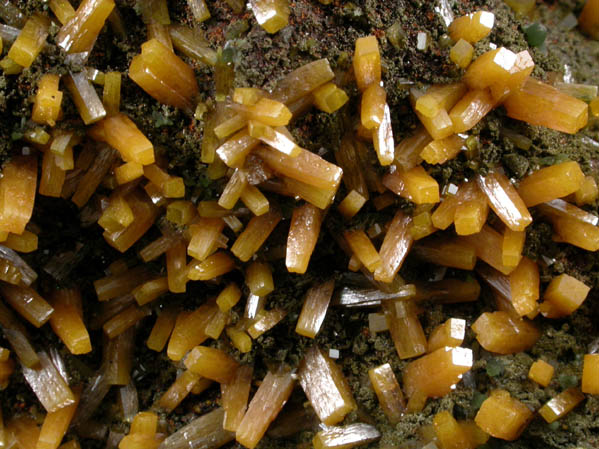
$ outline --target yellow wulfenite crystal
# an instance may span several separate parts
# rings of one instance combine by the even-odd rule
[[[74,16],[66,23],[63,26],[56,37],[56,42],[68,53],[90,52],[106,20],[115,6],[114,0],[84,0],[80,4],[76,11]]]
[[[532,364],[529,370],[528,377],[530,379],[542,386],[547,387],[551,381],[554,373],[554,367],[548,363],[540,359]]]
[[[578,19],[580,28],[586,33],[595,39],[599,40],[599,0],[587,0],[587,1]]]
[[[381,79],[381,58],[377,38],[373,35],[361,38],[356,40],[353,62],[354,73],[358,87],[362,91],[372,84],[378,84]]]
[[[553,278],[543,295],[544,302],[541,306],[541,312],[546,316],[550,318],[557,318],[567,316],[571,314],[582,305],[590,290],[584,283],[573,277],[566,274],[562,274]]]
[[[32,113],[32,120],[37,123],[46,124],[50,126],[54,126],[60,115],[63,92],[58,90],[60,77],[57,75],[47,74],[42,76],[39,82]]]
[[[251,8],[255,18],[260,26],[269,33],[274,34],[286,26],[287,27],[290,11],[288,0],[250,0]]]
[[[544,418],[547,423],[551,423],[564,416],[576,407],[581,402],[585,399],[584,394],[577,388],[571,388],[562,392],[553,398],[539,409],[538,413]]]
[[[470,43],[474,44],[488,35],[489,35],[494,25],[495,17],[493,13],[485,11],[478,11],[455,19],[449,26],[449,33],[453,41],[457,41],[463,39]]]
[[[298,371],[299,382],[311,403],[320,420],[327,425],[333,425],[342,421],[345,415],[357,407],[346,379],[341,370],[319,347],[315,346],[307,351]]]
[[[473,364],[472,351],[469,349],[457,347],[456,348],[444,347],[437,350],[409,363],[405,368],[403,377],[404,385],[404,389],[408,397],[412,397],[416,392],[420,392],[427,397],[441,397],[451,392],[453,386],[459,382],[463,374],[470,370]]]
[[[484,401],[475,418],[476,424],[485,432],[496,438],[512,441],[518,438],[533,417],[533,413],[522,403],[516,399],[512,398],[508,392],[504,390],[497,390],[492,392],[491,396]]]
[[[586,354],[584,357],[583,369],[582,378],[582,387],[581,385],[582,392],[595,395],[599,395],[599,354]]]
[[[534,79],[528,78],[522,88],[509,96],[504,103],[509,117],[526,122],[530,124],[543,126],[570,134],[575,134],[588,123],[588,105],[583,101],[563,93],[551,86]]]
[[[134,57],[129,68],[129,77],[150,95],[160,102],[173,106],[193,111],[193,105],[194,99],[198,92],[198,88],[193,69],[162,43],[154,38],[142,44],[141,54]]]
[[[525,178],[521,181],[518,190],[519,195],[527,206],[530,207],[559,198],[566,196],[579,190],[584,179],[584,175],[577,162],[569,161],[538,170]]]
[[[9,51],[7,57],[24,68],[30,67],[33,62],[41,51],[46,41],[46,37],[48,36],[49,22],[48,18],[42,15],[35,14],[27,21]]]

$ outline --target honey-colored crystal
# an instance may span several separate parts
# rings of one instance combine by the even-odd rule
[[[520,90],[515,92],[507,98],[504,104],[506,108],[508,116],[515,119],[524,121],[530,124],[543,126],[570,134],[574,134],[586,125],[588,120],[588,105],[583,101],[563,93],[551,86],[536,80],[528,78]]]
[[[41,51],[45,44],[49,28],[49,22],[48,18],[40,14],[33,14],[27,21],[21,30],[17,38],[9,50],[7,57],[24,68],[29,68]]]
[[[194,260],[189,263],[187,275],[190,280],[210,280],[227,273],[231,271],[235,268],[235,262],[227,252],[219,251],[209,256],[205,260],[201,261]]]
[[[171,334],[175,324],[176,316],[176,309],[171,307],[163,309],[159,314],[153,327],[146,343],[147,347],[152,350],[160,353],[164,348]]]
[[[363,197],[357,192],[353,189],[341,202],[338,207],[339,212],[347,219],[351,219],[361,208],[365,203],[367,199]]]
[[[455,419],[449,411],[445,410],[436,414],[433,419],[433,423],[434,431],[443,449],[473,449],[474,446],[468,435],[459,423]]]
[[[409,363],[404,370],[403,379],[405,393],[410,399],[417,394],[421,394],[425,397],[441,397],[451,392],[452,388],[459,382],[463,374],[471,369],[473,363],[472,350],[459,347],[452,348],[448,347],[437,349],[437,350]]]
[[[469,235],[478,233],[482,228],[488,216],[488,206],[485,196],[474,181],[470,181],[463,183],[460,187],[456,196],[458,200],[454,215],[454,223],[457,235]]]
[[[584,175],[577,162],[569,161],[541,169],[533,173],[522,180],[519,185],[518,192],[528,207],[566,196],[579,190],[584,179]]]
[[[240,365],[237,369],[230,383],[226,384],[221,384],[222,400],[222,404],[225,414],[223,425],[224,430],[235,432],[244,416],[247,407],[252,380],[253,368],[248,365]]]
[[[75,391],[75,402],[56,411],[48,413],[44,419],[39,435],[35,449],[57,449],[62,441],[71,423],[79,402],[79,395],[77,391]]]
[[[469,67],[464,77],[465,80],[472,90],[490,88],[493,98],[497,100],[501,99],[507,94],[514,92],[520,89],[533,70],[534,64],[530,55],[527,51],[516,54],[502,46],[500,48],[486,52],[475,60]]]
[[[540,408],[538,412],[545,420],[549,424],[563,417],[571,411],[581,402],[585,399],[584,395],[578,388],[574,387],[575,388],[570,388],[558,394]]]
[[[363,92],[369,85],[376,84],[381,81],[381,58],[377,38],[372,35],[367,37],[357,38],[355,45],[355,51],[353,61],[354,76],[359,89]]]
[[[103,325],[103,329],[106,335],[111,339],[117,337],[140,321],[148,315],[147,311],[136,306],[137,305],[132,305],[110,319]]]
[[[316,414],[325,425],[333,425],[342,421],[345,415],[357,407],[348,383],[340,367],[317,346],[313,346],[306,352],[298,370],[299,382],[312,405]]]
[[[434,329],[431,333],[428,340],[428,352],[432,352],[443,347],[456,347],[461,345],[465,336],[466,324],[465,320],[456,318],[451,318]]]
[[[587,0],[585,5],[581,13],[578,18],[578,22],[580,27],[583,31],[594,39],[599,40],[599,4],[597,0]]]
[[[240,329],[233,327],[226,327],[226,333],[230,340],[233,346],[242,353],[246,353],[251,351],[252,347],[252,340],[250,336],[244,331]]]
[[[193,69],[162,43],[154,38],[142,44],[141,54],[133,58],[129,71],[129,77],[145,91],[161,103],[193,111],[193,101],[198,92],[198,88]]]
[[[204,346],[197,346],[189,353],[184,362],[186,367],[191,371],[202,376],[220,383],[228,383],[233,377],[238,366],[237,362],[221,350]]]
[[[20,234],[9,233],[3,244],[7,247],[21,253],[29,253],[37,250],[38,246],[38,236],[35,234],[27,230]]]
[[[510,273],[509,277],[511,297],[512,304],[517,313],[521,316],[527,315],[533,312],[537,309],[537,301],[539,298],[539,289],[540,279],[538,265],[527,257],[523,257],[515,270]]]
[[[419,127],[414,134],[403,139],[395,148],[395,161],[403,170],[409,170],[422,162],[420,155],[422,151],[432,140],[432,138],[424,127]]]
[[[425,353],[427,348],[427,341],[421,324],[416,312],[416,305],[411,301],[400,301],[386,300],[382,304],[389,330],[397,352],[401,359],[411,358]]]
[[[386,93],[385,89],[377,84],[370,84],[362,94],[361,105],[361,122],[364,127],[369,130],[375,129],[379,127],[383,121],[384,109],[386,102]]]
[[[309,262],[320,232],[321,218],[322,213],[318,208],[310,204],[305,204],[295,208],[292,215],[291,223],[287,241],[286,260],[285,261],[288,271],[302,274],[306,272]]]
[[[432,224],[438,229],[445,230],[453,223],[455,214],[455,210],[459,201],[455,195],[447,194],[442,200],[439,205],[432,214],[431,217]]]
[[[241,297],[241,291],[235,283],[231,283],[220,292],[216,300],[216,302],[220,310],[224,312],[228,312],[238,302]]]
[[[127,196],[127,201],[131,208],[135,218],[133,222],[127,227],[124,230],[110,233],[105,231],[103,235],[107,243],[119,251],[124,252],[132,246],[135,242],[141,238],[154,222],[158,213],[158,209],[154,206],[148,198],[137,191]]]
[[[246,270],[245,277],[245,281],[251,293],[257,296],[266,296],[274,290],[274,285],[272,271],[268,265],[264,263],[256,261],[251,263]]]
[[[256,339],[266,332],[270,330],[284,319],[287,313],[285,310],[278,308],[266,311],[262,310],[258,312],[254,321],[247,329],[247,332],[251,338]]]
[[[201,376],[189,370],[186,370],[179,376],[176,379],[158,401],[158,406],[163,409],[168,413],[172,412],[187,396],[195,385],[200,381]]]
[[[54,310],[46,300],[42,297],[33,289],[24,285],[20,286],[4,283],[0,285],[0,292],[4,301],[5,301],[24,318],[35,327],[39,328],[48,321]]]
[[[462,133],[471,129],[477,124],[493,109],[495,102],[491,96],[490,91],[486,89],[482,90],[471,90],[459,101],[455,105],[449,112],[449,117],[453,126],[453,132],[458,133]]]
[[[114,0],[85,0],[80,4],[72,18],[63,25],[56,37],[56,41],[59,46],[68,53],[73,53],[90,52],[106,20],[115,6]]]
[[[336,86],[334,83],[328,83],[316,89],[313,93],[314,101],[315,106],[322,111],[330,114],[341,108],[349,99],[345,91]]]
[[[432,238],[419,241],[414,247],[413,254],[422,259],[428,262],[444,266],[467,270],[473,270],[476,263],[476,253],[474,248],[467,244],[462,243],[460,240],[442,239],[436,239]]]
[[[281,219],[281,215],[276,211],[272,210],[267,213],[259,216],[254,216],[247,225],[243,232],[239,235],[231,248],[231,252],[237,257],[244,262],[248,261],[263,244]]]
[[[18,156],[13,158],[2,167],[2,177],[0,180],[0,230],[17,234],[21,234],[25,231],[25,227],[32,216],[35,197],[37,174],[37,160],[33,157],[20,157]]]
[[[599,354],[584,354],[581,390],[584,393],[595,395],[599,395]]]
[[[503,354],[512,354],[524,351],[532,347],[540,337],[540,332],[533,324],[526,320],[510,316],[507,312],[501,311],[495,312],[484,312],[471,326],[476,335],[478,342],[488,351]]]
[[[52,11],[56,16],[61,24],[67,23],[75,14],[75,10],[72,6],[68,0],[50,0],[49,6]]]
[[[217,241],[224,227],[224,221],[220,218],[200,218],[198,222],[190,226],[190,230],[191,238],[187,248],[187,253],[192,257],[200,261],[203,261],[217,249]]]
[[[513,271],[514,267],[509,267],[504,265],[502,256],[503,240],[503,236],[488,225],[485,225],[478,234],[475,234],[461,237],[462,241],[474,249],[477,257],[504,274],[509,274]]]
[[[306,293],[302,309],[295,328],[296,333],[314,339],[320,330],[328,309],[334,287],[334,279],[328,281],[313,287]]]
[[[533,413],[521,402],[516,399],[511,397],[509,392],[502,390],[495,390],[491,394],[482,404],[475,418],[476,424],[485,432],[496,438],[512,441],[518,438],[533,417]]]
[[[457,135],[454,135],[447,138],[430,142],[422,151],[420,155],[428,164],[442,164],[456,157],[461,150],[464,143],[464,139]]]
[[[399,169],[386,175],[383,179],[383,184],[393,192],[412,201],[416,204],[434,203],[439,202],[439,186],[436,180],[429,175],[422,166],[417,166],[407,171],[404,171]]]
[[[332,80],[335,76],[327,59],[323,58],[301,66],[287,75],[281,80],[277,84],[272,94],[272,98],[282,102],[290,106],[295,102],[322,85]]]
[[[332,426],[318,432],[313,439],[312,442],[314,449],[349,449],[371,443],[379,439],[381,436],[380,432],[372,425],[363,423],[355,423],[343,426]]]
[[[255,394],[249,404],[247,411],[239,425],[236,432],[236,440],[249,449],[254,449],[262,438],[271,422],[276,418],[291,394],[295,383],[294,377],[291,373],[283,372],[274,373],[269,371]]]
[[[454,134],[454,126],[447,109],[440,109],[438,113],[433,117],[427,117],[415,110],[415,112],[420,121],[430,136],[435,140],[439,140],[444,139]],[[413,88],[410,93],[410,99],[413,105],[415,104],[418,98],[423,93],[417,93]]]
[[[160,188],[166,198],[181,198],[185,196],[185,186],[182,178],[170,175],[164,170],[155,164],[150,163],[144,166],[144,176],[150,180],[154,184]]]
[[[547,387],[550,383],[554,373],[554,367],[541,359],[539,359],[532,364],[529,370],[528,374],[528,378],[532,380],[543,387]]]
[[[394,141],[391,120],[390,109],[386,102],[383,107],[383,116],[382,121],[378,127],[372,131],[372,139],[379,162],[382,166],[390,165],[393,161],[395,152],[394,145]]]
[[[487,198],[489,204],[492,209],[509,228],[514,231],[522,231],[532,222],[532,218],[523,200],[512,184],[506,176],[498,172],[492,172],[485,176],[479,175],[477,178],[478,185]]]
[[[325,160],[319,156],[307,150],[302,150],[297,157],[291,157],[274,150],[262,147],[257,147],[255,153],[262,159],[273,169],[279,173],[291,178],[313,186],[325,189],[336,189],[340,183],[343,172],[341,168]]]
[[[462,38],[460,38],[452,47],[450,51],[450,60],[456,64],[459,67],[463,69],[467,68],[470,64],[472,60],[474,53],[474,47],[467,41]]]
[[[433,85],[422,95],[417,98],[414,106],[415,110],[424,116],[430,118],[435,117],[442,109],[449,110],[463,97],[467,90],[466,85],[460,82],[458,83],[439,85]]]
[[[67,347],[71,353],[76,355],[89,353],[92,349],[90,338],[86,327],[83,321],[82,310],[81,295],[78,289],[58,290],[51,295],[50,304],[54,310],[50,318],[50,325],[54,331]]]
[[[386,363],[377,367],[371,368],[368,373],[371,383],[376,394],[380,405],[384,413],[392,424],[398,423],[406,410],[406,406],[404,397],[390,364]]]
[[[105,76],[103,94],[103,103],[107,113],[107,115],[114,115],[118,113],[120,106],[121,75],[119,72],[107,72]]]
[[[31,117],[34,122],[54,126],[60,115],[63,92],[58,90],[60,77],[53,74],[44,74],[41,78],[39,82]]]
[[[412,217],[412,222],[410,228],[410,234],[414,240],[419,240],[432,234],[438,230],[432,225],[431,211],[423,211],[416,214]]]
[[[575,200],[577,205],[580,206],[594,203],[599,195],[599,189],[595,180],[592,176],[585,176],[585,177],[581,185],[580,189],[575,192]]]
[[[522,257],[522,251],[524,246],[526,235],[525,231],[514,231],[507,227],[504,231],[502,250],[502,261],[505,266],[514,267],[518,265]]]
[[[135,162],[144,165],[153,164],[154,160],[154,149],[152,144],[138,128],[130,118],[123,114],[118,114],[107,118],[94,127],[91,132],[93,137],[99,140],[105,141],[112,147],[118,150],[122,158],[127,162]]]
[[[592,225],[586,222],[563,216],[553,217],[552,220],[554,230],[560,241],[566,242],[586,250],[589,251],[595,251],[599,250],[599,229],[596,225]]]
[[[386,233],[379,251],[381,261],[381,265],[374,271],[375,280],[387,283],[391,283],[400,269],[411,248],[413,243],[413,239],[409,231],[410,227],[411,219],[400,210],[399,210],[394,217]]]
[[[266,31],[272,35],[288,25],[290,10],[288,0],[250,0],[251,9],[258,24]]]
[[[558,318],[567,316],[571,314],[580,307],[587,297],[590,288],[582,282],[575,278],[569,275],[564,273],[552,279],[543,295],[543,300],[546,302],[541,305],[541,311],[546,317],[553,318]]]
[[[167,354],[170,359],[174,361],[178,361],[182,359],[188,351],[190,351],[193,347],[201,344],[208,338],[204,331],[208,323],[212,318],[216,312],[216,307],[211,304],[204,304],[192,312],[188,313],[183,312],[178,315],[167,349]]]
[[[363,230],[356,230],[352,231],[344,231],[344,237],[353,253],[369,271],[374,272],[382,263],[381,257],[366,234]]]
[[[453,20],[448,29],[451,38],[454,42],[463,39],[472,44],[473,44],[489,35],[493,28],[495,17],[493,13],[485,11],[476,11],[478,12],[465,15]]]

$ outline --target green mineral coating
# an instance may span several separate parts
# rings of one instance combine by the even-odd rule
[[[539,23],[534,23],[524,28],[524,31],[527,41],[531,47],[541,47],[545,42],[547,35],[547,28],[543,24]]]
[[[447,28],[435,9],[438,2],[415,0],[334,2],[324,8],[312,0],[294,0],[289,25],[272,36],[258,26],[250,11],[234,13],[228,5],[209,1],[212,18],[198,26],[205,32],[212,48],[232,48],[227,60],[235,65],[234,87],[273,87],[282,76],[301,65],[326,56],[340,77],[350,67],[356,38],[370,34],[379,36],[385,84],[396,143],[413,133],[418,123],[408,102],[406,85],[444,83],[459,80],[463,73],[448,59],[449,48],[445,45]],[[452,410],[457,419],[473,419],[480,404],[494,389],[503,388],[535,410],[581,377],[581,358],[597,334],[597,312],[593,301],[587,300],[575,314],[562,320],[535,320],[543,336],[527,353],[503,356],[487,354],[469,334],[463,346],[472,348],[476,359],[467,386],[461,381],[447,397],[429,400],[422,413],[407,415],[393,427],[381,411],[366,374],[369,368],[389,362],[402,385],[401,373],[410,360],[399,360],[388,333],[369,333],[367,311],[331,307],[316,341],[321,347],[339,349],[342,358],[337,361],[347,377],[360,409],[343,422],[374,422],[383,438],[367,448],[399,447],[416,441],[418,429],[442,409]],[[597,176],[598,149],[582,137],[597,139],[596,124],[574,136],[513,121],[499,107],[468,133],[479,143],[477,153],[462,154],[442,166],[426,167],[443,187],[502,165],[510,178],[520,179],[532,170],[566,159],[579,161],[585,173]],[[263,378],[270,364],[283,362],[295,368],[312,341],[293,332],[306,290],[316,281],[332,275],[345,284],[347,259],[335,242],[335,235],[346,226],[335,214],[333,204],[306,276],[289,275],[277,253],[285,244],[288,219],[279,226],[263,250],[272,260],[276,289],[268,299],[268,307],[284,307],[289,313],[283,322],[255,341],[252,352],[242,356],[232,352],[243,363],[255,363],[255,379]],[[77,250],[77,261],[60,285],[81,285],[86,303],[86,318],[100,312],[91,283],[119,254],[107,247],[97,226],[80,227],[82,213],[66,201],[37,196],[33,222],[40,227],[40,251],[25,257],[41,275],[40,285],[44,290],[55,285],[42,268],[55,255]],[[223,183],[209,181],[199,157],[205,116],[194,119],[176,109],[160,105],[123,75],[122,108],[165,155],[172,173],[183,176],[189,191],[201,199],[215,199]],[[548,28],[545,48],[530,48],[536,64],[534,76],[545,80],[550,72],[563,74],[567,63],[576,83],[597,84],[599,42],[587,40],[577,29],[566,31],[557,26],[568,12],[579,12],[581,1],[538,2],[534,19]],[[46,71],[65,75],[69,69],[51,34],[45,49],[32,67],[15,76],[0,75],[0,161],[21,150],[23,140],[12,140],[26,131],[37,80]],[[597,447],[599,397],[591,397],[552,427],[535,418],[516,442],[491,441],[484,447],[509,449]],[[556,274],[569,273],[594,287],[599,285],[599,256],[552,240],[552,227],[533,211],[534,221],[527,229],[525,255],[539,261],[543,286]],[[299,144],[313,151],[325,150],[324,157],[332,160],[349,121],[358,113],[359,93],[352,82],[342,87],[351,97],[346,107],[331,115],[312,110],[289,127]],[[147,33],[130,0],[115,0],[129,31],[124,41],[107,26],[100,35],[87,65],[102,71],[115,70],[125,74]],[[144,346],[154,320],[149,317],[137,331],[133,378],[139,394],[140,410],[148,410],[175,378],[177,367],[162,353],[156,354]],[[491,35],[475,45],[477,56],[488,49],[490,42],[517,52],[530,47],[524,30],[531,20],[516,16],[502,0],[468,0],[449,3],[456,16],[482,9],[495,12],[496,22]],[[426,334],[450,316],[465,318],[470,324],[483,312],[495,310],[491,296],[486,291],[476,303],[447,305],[424,303],[420,319]],[[47,325],[32,335],[36,347],[58,347],[73,381],[86,380],[100,367],[102,356],[99,344],[90,355],[74,357],[67,352]],[[217,384],[201,395],[188,397],[172,414],[161,416],[169,433],[219,404],[219,389]],[[36,398],[17,372],[4,392],[2,406],[5,418],[23,410],[40,410]],[[166,295],[160,304],[177,303],[190,310],[218,293],[220,285],[190,283],[187,295]],[[541,357],[554,360],[559,381],[542,390],[526,378],[531,363]],[[414,206],[399,198],[394,206],[377,212],[369,202],[348,226],[368,226],[390,220],[397,206],[409,211]],[[116,387],[93,418],[115,431],[128,432],[120,417]],[[214,69],[183,57],[195,70],[203,103],[215,97]],[[290,449],[310,441],[318,428],[314,426],[288,439],[263,439],[258,449]],[[408,258],[400,274],[411,283],[437,267]],[[186,1],[170,0],[169,13],[172,21],[192,25]],[[522,151],[500,135],[505,125],[532,140],[530,150]],[[14,0],[25,14],[47,10],[46,0]],[[428,31],[431,43],[428,52],[416,51],[417,31]],[[64,117],[78,116],[67,93],[63,101]],[[82,448],[105,448],[105,441],[82,438]],[[139,248],[161,235],[159,229],[152,229],[135,248]],[[296,202],[292,199],[282,199],[283,215],[288,218]],[[400,24],[406,41],[393,43],[393,26]],[[463,278],[472,274],[448,269],[447,276]],[[231,351],[225,338],[208,343]],[[307,400],[299,390],[290,402],[302,404]],[[243,315],[243,304],[233,311],[233,324]],[[123,257],[137,264],[134,248]],[[92,330],[93,341],[101,340],[101,330]],[[243,285],[241,274],[236,272],[229,277]],[[336,205],[347,193],[343,186],[336,198]],[[153,264],[158,273],[164,266],[162,261]],[[586,208],[597,214],[597,204]]]
[[[494,358],[487,360],[486,370],[487,374],[492,377],[496,377],[502,375],[505,369],[503,363],[498,359]]]

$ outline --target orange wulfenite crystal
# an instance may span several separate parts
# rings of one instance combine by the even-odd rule
[[[512,398],[508,392],[504,390],[497,390],[492,392],[491,396],[484,401],[479,410],[475,418],[476,424],[484,431],[494,437],[505,440],[512,441],[518,438],[533,417],[533,413],[522,403],[516,399]]]
[[[529,370],[528,377],[530,379],[542,386],[547,387],[550,383],[554,373],[554,367],[548,363],[540,359],[532,364]]]
[[[588,123],[588,105],[583,101],[563,93],[551,86],[530,78],[524,84],[522,88],[509,96],[504,103],[509,117],[526,122],[530,124],[543,126],[570,134],[575,134]]]
[[[485,312],[477,319],[471,327],[474,332],[479,343],[488,351],[503,354],[513,354],[524,351],[532,347],[541,336],[540,331],[531,323],[522,319],[512,318],[507,312],[501,311],[495,312]]]
[[[599,354],[586,354],[584,357],[582,379],[582,387],[581,385],[582,392],[595,395],[599,395]]]
[[[457,347],[453,348],[447,347],[436,349],[435,351],[409,363],[404,370],[404,389],[408,397],[412,397],[418,390],[427,397],[441,397],[451,392],[453,386],[459,382],[463,374],[471,369],[473,363],[472,352],[470,349]]]
[[[572,410],[585,399],[584,394],[577,388],[571,388],[562,392],[553,398],[539,409],[538,413],[544,418],[547,423],[551,423],[564,416]]]

